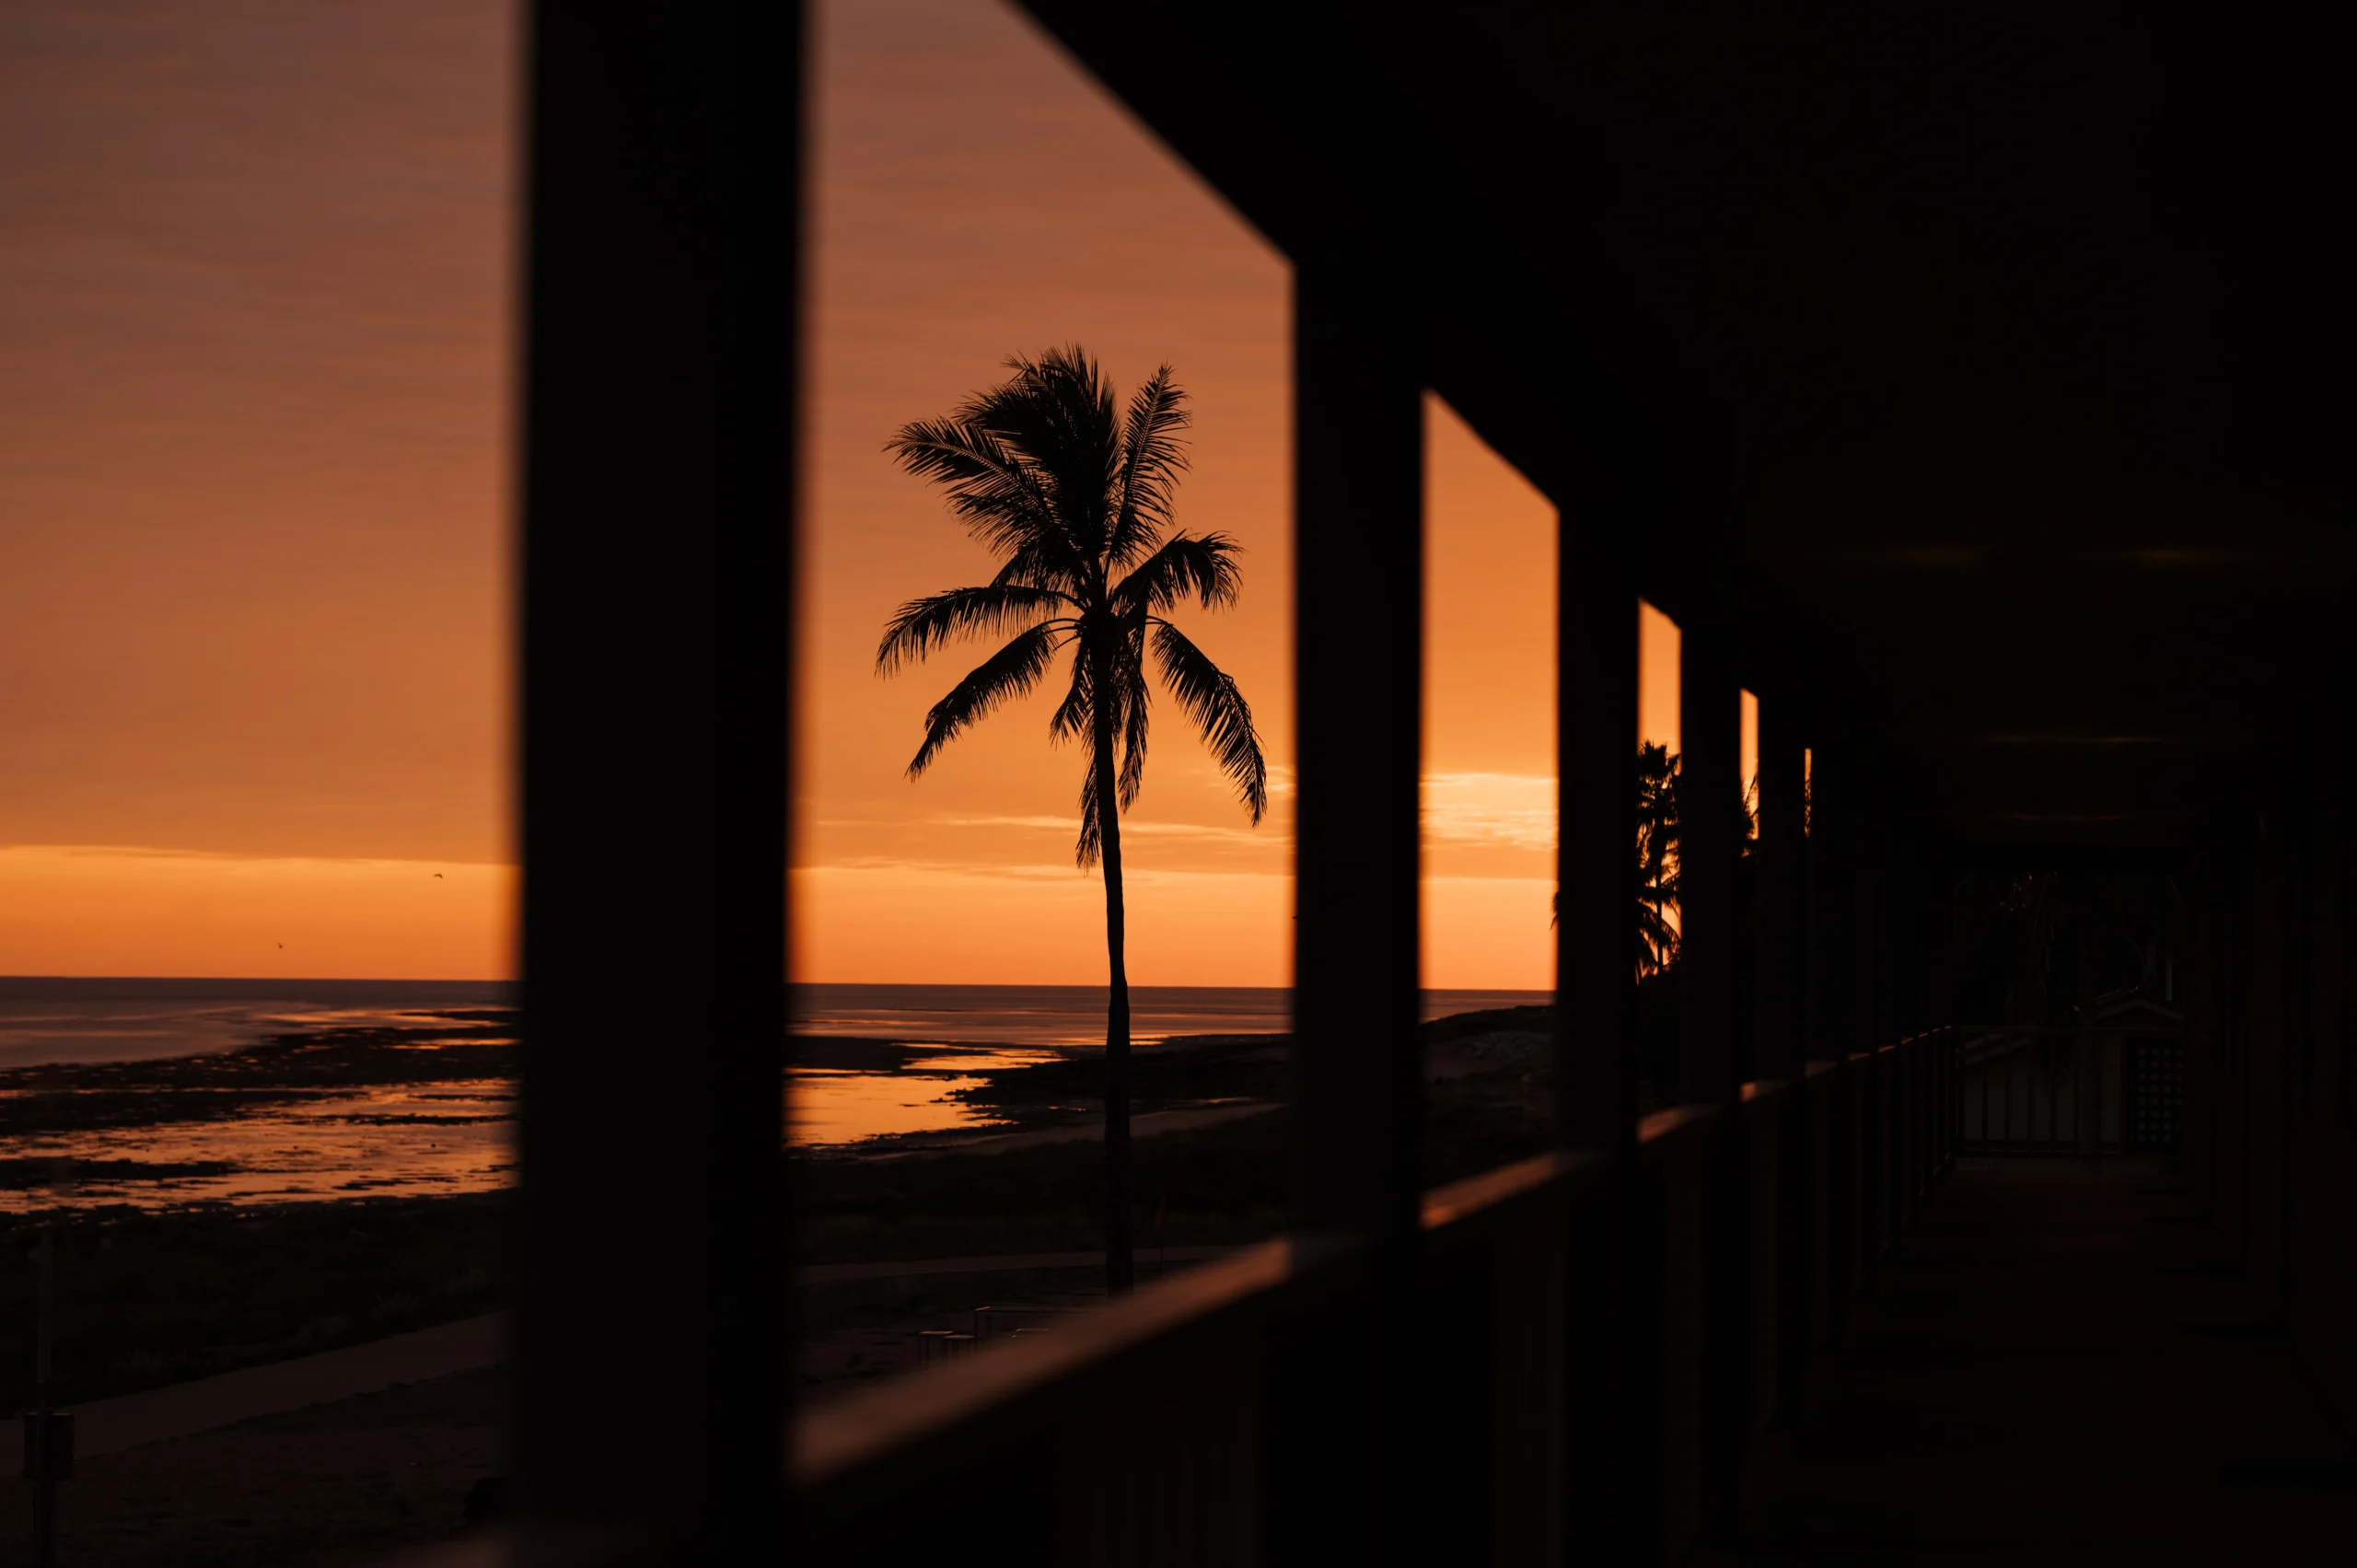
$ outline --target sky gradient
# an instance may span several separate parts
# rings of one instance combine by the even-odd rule
[[[0,21],[0,972],[498,977],[511,969],[506,679],[513,17],[482,0],[317,6],[283,0],[175,5],[15,4]],[[889,433],[997,378],[1005,355],[1079,342],[1125,387],[1167,360],[1193,399],[1192,470],[1178,498],[1181,527],[1225,531],[1245,548],[1242,603],[1181,621],[1251,699],[1278,781],[1269,819],[1252,829],[1178,714],[1166,706],[1129,838],[1132,978],[1143,983],[1284,984],[1291,959],[1287,264],[1029,26],[994,0],[865,0],[819,6],[795,965],[800,979],[878,981],[1101,981],[1101,892],[1071,859],[1081,757],[1048,746],[1046,697],[996,714],[914,783],[902,777],[928,705],[984,650],[959,646],[888,681],[872,672],[876,636],[894,605],[992,570],[931,493],[883,455]],[[1428,404],[1427,984],[1547,987],[1552,847],[1552,509],[1437,401]],[[1675,629],[1648,619],[1644,728],[1675,740]]]

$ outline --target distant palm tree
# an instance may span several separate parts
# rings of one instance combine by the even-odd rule
[[[1638,970],[1640,977],[1666,970],[1676,961],[1679,939],[1674,913],[1679,898],[1679,823],[1678,791],[1680,758],[1667,752],[1666,745],[1640,743],[1637,760],[1638,805],[1635,847],[1638,878],[1636,918],[1639,936]]]
[[[1638,794],[1637,828],[1634,842],[1637,879],[1635,923],[1639,939],[1637,978],[1666,970],[1675,960],[1678,935],[1672,913],[1678,897],[1677,778],[1679,758],[1667,753],[1665,746],[1640,742],[1636,761]],[[1552,896],[1550,925],[1560,922],[1561,889]]]
[[[1676,963],[1680,941],[1676,913],[1680,889],[1680,814],[1678,801],[1682,770],[1680,754],[1668,753],[1666,745],[1640,741],[1636,757],[1637,821],[1634,846],[1637,878],[1635,921],[1639,940],[1637,977],[1641,979],[1667,970]],[[1740,801],[1739,854],[1751,854],[1758,837],[1758,778],[1756,772]],[[1560,919],[1561,891],[1556,892],[1553,906]]]
[[[1164,615],[1191,596],[1210,610],[1232,605],[1240,588],[1237,546],[1224,535],[1172,532],[1173,491],[1186,466],[1184,395],[1165,365],[1136,389],[1123,413],[1097,366],[1077,346],[1005,362],[1013,376],[938,420],[906,424],[887,447],[911,474],[941,485],[971,535],[1003,561],[993,581],[905,602],[888,624],[877,652],[878,671],[888,674],[958,636],[1014,633],[934,706],[908,776],[920,776],[949,741],[1004,702],[1029,693],[1067,647],[1073,652],[1069,687],[1050,720],[1052,739],[1085,741],[1089,761],[1080,793],[1079,865],[1102,865],[1109,978],[1105,1106],[1107,1279],[1110,1290],[1126,1290],[1133,1281],[1130,1173],[1130,1028],[1120,816],[1138,796],[1147,749],[1149,652],[1167,691],[1196,726],[1257,825],[1266,810],[1267,765],[1242,691]]]

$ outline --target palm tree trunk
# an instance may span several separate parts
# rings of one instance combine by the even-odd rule
[[[1119,807],[1110,706],[1101,695],[1112,691],[1110,662],[1099,674],[1095,689],[1100,695],[1095,724],[1095,786],[1100,828],[1109,973],[1107,1040],[1104,1146],[1106,1162],[1106,1278],[1109,1294],[1125,1293],[1134,1283],[1132,1233],[1130,1109],[1131,1094],[1130,1003],[1125,964],[1125,923]]]

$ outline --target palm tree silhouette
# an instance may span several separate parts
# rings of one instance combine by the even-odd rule
[[[1171,695],[1196,726],[1257,825],[1266,810],[1266,763],[1244,694],[1165,614],[1191,596],[1210,610],[1232,605],[1239,593],[1238,548],[1223,534],[1190,535],[1172,530],[1173,491],[1187,463],[1180,434],[1189,424],[1183,396],[1166,364],[1135,390],[1123,414],[1097,366],[1078,346],[1006,361],[1011,377],[938,420],[906,424],[887,447],[911,474],[940,485],[970,534],[1003,560],[993,581],[905,602],[886,626],[877,668],[887,675],[958,636],[1014,633],[933,707],[908,776],[921,776],[948,742],[1003,703],[1033,691],[1065,649],[1073,651],[1069,688],[1049,724],[1052,740],[1087,743],[1076,858],[1082,868],[1102,865],[1109,980],[1105,1102],[1107,1281],[1112,1291],[1133,1283],[1130,1172],[1130,1028],[1120,816],[1138,796],[1148,745],[1148,653]]]
[[[1636,874],[1635,924],[1639,939],[1636,973],[1639,980],[1666,970],[1676,960],[1678,933],[1674,915],[1678,897],[1678,817],[1676,793],[1680,759],[1662,745],[1641,742],[1636,755],[1637,819],[1633,848]],[[1561,921],[1561,889],[1552,895],[1550,926]]]
[[[1681,758],[1667,752],[1666,745],[1640,743],[1637,760],[1637,831],[1634,848],[1638,880],[1636,917],[1639,938],[1638,976],[1666,971],[1676,960],[1678,943],[1675,914],[1679,896],[1679,812],[1677,794]]]

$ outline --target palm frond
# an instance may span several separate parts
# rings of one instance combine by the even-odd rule
[[[927,713],[927,737],[906,771],[911,779],[921,775],[948,741],[1010,698],[1022,696],[1033,689],[1070,634],[1051,624],[1040,624],[1019,633],[963,679]]]
[[[1167,612],[1191,594],[1208,609],[1223,609],[1235,604],[1240,592],[1240,571],[1235,559],[1240,549],[1225,535],[1213,533],[1198,537],[1182,534],[1170,538],[1110,591],[1109,598],[1117,614],[1139,609],[1156,613]]]
[[[888,623],[877,650],[877,668],[880,673],[892,674],[905,662],[922,662],[932,651],[952,638],[1026,628],[1058,609],[1076,608],[1068,597],[1055,590],[995,582],[987,586],[957,588],[903,603]]]
[[[1102,849],[1102,824],[1097,794],[1096,772],[1092,761],[1091,766],[1086,772],[1080,796],[1081,822],[1075,854],[1076,863],[1083,870],[1094,867],[1098,862]]]
[[[1147,746],[1150,711],[1149,695],[1143,666],[1144,616],[1139,615],[1125,629],[1115,649],[1114,681],[1120,712],[1121,758],[1119,777],[1118,797],[1120,807],[1125,812],[1133,805],[1141,790]]]
[[[1093,562],[1104,555],[1120,443],[1113,391],[1094,362],[1077,346],[1046,351],[1036,361],[1017,354],[1004,363],[1015,375],[985,396],[987,410],[977,404],[976,414],[1004,443],[1024,453],[1062,528],[1080,556]]]
[[[1679,935],[1672,914],[1679,902],[1678,807],[1679,757],[1667,751],[1666,746],[1641,744],[1636,759],[1637,834],[1633,847],[1637,877],[1637,923],[1640,945],[1638,966],[1640,976],[1666,970],[1677,959]]]
[[[1005,559],[993,579],[993,585],[1035,587],[1061,593],[1077,605],[1094,602],[1097,597],[1094,578],[1060,533],[1052,538],[1016,545],[1007,550]]]
[[[1179,435],[1191,422],[1184,407],[1185,394],[1176,384],[1172,367],[1165,363],[1133,393],[1123,422],[1120,462],[1113,491],[1113,514],[1107,552],[1111,569],[1125,569],[1171,525],[1174,488],[1189,463]]]
[[[1121,755],[1118,783],[1120,807],[1125,812],[1133,805],[1142,789],[1144,766],[1147,749],[1148,704],[1140,699],[1126,703],[1122,732]]]
[[[991,394],[981,394],[945,420],[915,422],[903,426],[886,446],[908,473],[944,486],[952,509],[977,540],[997,552],[1024,552],[1054,558],[1078,571],[1080,553],[1058,510],[1051,477],[1018,446],[1011,446],[991,421],[993,411]]]
[[[1096,696],[1091,664],[1084,646],[1076,652],[1072,663],[1072,677],[1066,694],[1051,716],[1050,728],[1051,740],[1059,744],[1089,737],[1094,715]]]
[[[1234,679],[1224,673],[1169,621],[1154,621],[1153,645],[1161,675],[1179,704],[1198,726],[1220,768],[1235,783],[1255,825],[1263,818],[1267,804],[1267,767],[1248,704]]]

